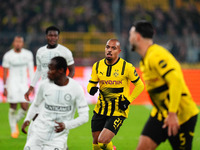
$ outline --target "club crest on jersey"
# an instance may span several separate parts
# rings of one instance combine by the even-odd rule
[[[66,101],[70,101],[72,98],[70,94],[65,94],[64,98]]]
[[[159,65],[161,68],[165,68],[167,65],[167,63],[163,60],[162,59],[159,63]]]
[[[118,70],[115,70],[115,73],[114,71],[113,76],[118,77],[119,75],[119,74]]]

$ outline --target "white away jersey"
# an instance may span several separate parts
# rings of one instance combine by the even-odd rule
[[[44,100],[44,104],[42,106],[40,113],[38,117],[34,122],[32,130],[33,137],[42,137],[40,138],[44,140],[42,141],[48,145],[54,144],[58,144],[61,145],[66,142],[67,135],[69,131],[69,129],[74,128],[84,123],[82,119],[81,114],[88,113],[89,108],[88,107],[87,102],[85,98],[83,89],[82,88],[76,81],[71,78],[69,78],[69,83],[65,86],[59,86],[55,84],[48,79],[42,81],[38,92],[36,98],[33,103],[34,107],[39,107]],[[55,130],[55,125],[56,125],[55,121],[60,122],[64,122],[66,129],[59,133],[57,133],[53,130]],[[77,110],[79,115],[80,116],[75,119],[74,120],[74,115],[77,108]],[[30,136],[30,143],[34,144],[34,141],[32,141]]]
[[[31,79],[32,79],[34,71],[33,66],[34,68],[33,59],[33,55],[30,51],[23,48],[20,53],[16,53],[13,48],[7,52],[6,53],[3,57],[3,61],[2,66],[9,69],[9,76],[7,80],[7,86],[8,94],[7,99],[8,101],[13,100],[15,100],[11,102],[20,102],[25,101],[24,97],[24,93],[26,92],[28,88],[28,84],[27,69],[29,70],[29,74]]]
[[[75,63],[74,62],[74,61],[71,51],[67,48],[59,44],[58,45],[56,48],[52,49],[48,49],[46,45],[38,49],[36,56],[37,70],[38,68],[41,72],[41,77],[42,79],[46,79],[47,77],[48,68],[48,64],[49,64],[51,59],[56,56],[61,56],[65,58],[67,62],[68,67],[69,66]]]

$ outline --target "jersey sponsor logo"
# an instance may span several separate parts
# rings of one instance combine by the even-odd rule
[[[55,111],[66,112],[71,110],[71,106],[57,106],[49,105],[45,103],[45,108],[51,111]]]
[[[165,68],[167,65],[167,63],[163,60],[162,59],[159,63],[159,65],[161,68]]]
[[[115,85],[122,84],[122,79],[121,81],[113,80],[100,80],[100,84],[106,84]]]

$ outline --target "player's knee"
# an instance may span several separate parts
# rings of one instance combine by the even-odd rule
[[[104,144],[108,144],[110,141],[110,139],[104,138],[99,138],[98,141],[98,143]]]

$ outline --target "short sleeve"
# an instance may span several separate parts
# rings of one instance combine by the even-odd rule
[[[74,61],[72,53],[69,49],[66,49],[67,53],[65,59],[66,57],[67,65],[69,66],[75,63],[74,62]]]
[[[2,67],[3,66],[5,68],[9,68],[10,66],[8,53],[6,53],[3,57]]]

